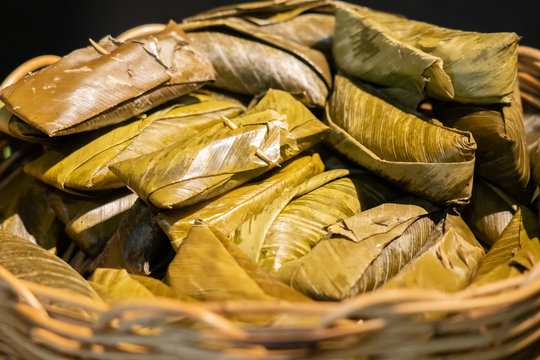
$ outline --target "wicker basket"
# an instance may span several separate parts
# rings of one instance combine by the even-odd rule
[[[311,302],[307,303],[253,302],[188,303],[162,298],[146,301],[138,300],[110,305],[60,290],[20,280],[0,266],[0,353],[14,359],[207,359],[362,359],[366,358],[433,359],[533,359],[540,355],[540,264],[527,274],[481,287],[450,294],[433,291],[409,290],[374,291],[339,303]],[[521,47],[520,77],[525,103],[540,108],[540,80],[540,51]],[[232,317],[290,314],[297,319],[304,317],[309,326],[293,327],[284,322],[282,326],[264,327],[241,327]],[[0,173],[11,173],[16,160],[28,154],[31,148],[23,146],[0,165]],[[16,139],[0,138],[2,147],[10,144],[16,148]],[[84,314],[65,310],[73,306],[84,309]],[[69,248],[63,257],[77,258]]]

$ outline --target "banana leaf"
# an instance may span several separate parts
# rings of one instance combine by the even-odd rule
[[[216,71],[216,80],[212,85],[242,94],[257,95],[271,88],[284,90],[300,98],[306,105],[323,107],[332,84],[332,80],[329,66],[323,54],[318,51],[275,35],[257,29],[252,26],[245,26],[242,20],[231,18],[184,23],[182,27],[188,34],[190,39],[210,60]]]
[[[471,202],[463,209],[463,218],[477,239],[490,246],[497,240],[516,212],[519,206],[519,202],[514,199],[496,186],[478,177],[474,181]]]
[[[537,217],[533,212],[525,207],[520,207],[504,230],[501,235],[493,245],[483,260],[476,276],[470,286],[475,287],[519,275],[528,270],[531,270],[540,260],[540,241],[538,237],[539,231]]]
[[[287,1],[278,3],[272,2],[257,2],[245,4],[237,4],[215,8],[185,19],[184,22],[188,22],[233,17],[242,19],[245,26],[251,26],[256,28],[260,31],[264,31],[321,51],[326,54],[331,54],[332,40],[335,24],[334,7],[331,1],[324,0],[316,1]]]
[[[0,102],[0,131],[10,136],[27,141],[31,142],[44,143],[50,142],[48,136],[44,133],[30,126],[18,118],[14,115],[8,110],[6,108],[2,102]]]
[[[20,167],[12,173],[12,176],[0,190],[0,218],[9,219],[14,216],[19,217],[27,231],[34,237],[38,245],[46,249],[54,248],[64,232],[64,226],[55,213],[48,200],[48,196],[50,191],[46,186],[32,177],[25,174]]]
[[[282,210],[267,231],[261,250],[258,262],[263,268],[270,272],[276,272],[285,263],[299,258],[308,253],[324,234],[325,227],[334,223],[340,219],[347,218],[373,207],[395,198],[395,191],[375,177],[367,173],[357,174],[352,173],[347,177],[340,178],[327,183],[320,187],[294,199]]]
[[[141,200],[137,200],[133,205],[125,214],[116,230],[106,244],[102,252],[95,258],[90,266],[89,270],[101,267],[106,268],[121,268],[126,269],[129,273],[137,275],[149,275],[157,278],[161,278],[173,256],[174,252],[166,235],[161,229],[154,219],[155,214],[153,210],[144,204]]]
[[[189,234],[183,242],[169,267],[166,281],[177,291],[202,301],[217,301],[247,299],[269,301],[279,298],[292,301],[306,301],[305,297],[268,275],[239,250],[224,235],[218,236],[203,222],[198,222],[193,225]]]
[[[26,240],[35,244],[38,244],[34,236],[28,232],[19,214],[15,213],[7,218],[0,218],[0,231],[8,232],[18,237]],[[48,250],[55,249],[54,247]]]
[[[84,138],[77,137],[66,143],[56,146],[25,166],[26,172],[61,190],[73,193],[80,193],[88,191],[98,191],[124,187],[123,182],[109,170],[109,165],[156,151],[179,141],[190,138],[204,129],[221,122],[220,115],[233,118],[242,112],[243,106],[235,101],[226,99],[207,92],[197,92],[176,100],[169,106],[156,111],[146,117],[137,119],[132,121]]]
[[[525,201],[530,199],[526,191],[530,176],[530,162],[526,143],[522,109],[519,89],[516,85],[512,98],[512,103],[508,105],[495,105],[489,106],[467,105],[445,102],[433,102],[433,110],[435,117],[443,122],[447,126],[472,133],[477,144],[476,159],[476,170],[479,175]]]
[[[334,180],[350,175],[350,171],[346,169],[339,169],[331,171],[326,171],[313,176],[296,186],[283,191],[271,201],[265,204],[261,211],[254,214],[250,218],[237,228],[232,236],[234,243],[253,260],[258,263],[261,255],[261,250],[268,232],[273,223],[286,206],[295,198],[306,194]]]
[[[531,160],[531,166],[533,166],[533,159],[537,148],[538,140],[540,136],[540,112],[534,110],[529,107],[524,107],[523,119],[525,132],[525,137],[530,160]]]
[[[0,231],[0,265],[20,279],[52,287],[69,291],[95,299],[100,300],[99,296],[91,287],[83,277],[61,259],[35,244],[5,231]]]
[[[119,269],[97,268],[90,278],[89,283],[99,294],[104,301],[111,303],[124,300],[128,300],[142,298],[148,298],[163,297],[179,299],[183,301],[195,301],[185,295],[179,294],[169,286],[159,280],[150,277],[130,274],[124,269]]]
[[[137,200],[137,196],[131,193],[121,192],[95,198],[84,198],[72,196],[60,192],[50,193],[49,199],[50,204],[58,217],[65,225],[65,230],[67,234],[76,244],[79,248],[91,257],[95,257],[102,251],[105,244],[116,230],[119,224],[126,212],[133,204]]]
[[[441,126],[432,121],[425,121],[412,114],[404,112],[376,96],[376,90],[337,74],[334,90],[326,108],[326,119],[332,130],[326,140],[332,146],[350,159],[387,180],[414,194],[443,205],[463,205],[470,200],[475,160],[474,153],[476,145],[470,133]]]
[[[171,21],[163,31],[146,37],[121,43],[109,37],[102,39],[97,47],[91,46],[70,53],[56,63],[1,90],[0,99],[5,104],[6,108],[28,124],[51,136],[56,136],[91,130],[121,122],[166,102],[195,90],[214,79],[215,75],[211,64],[196,48],[192,46],[179,26]]]
[[[158,223],[168,236],[174,249],[178,249],[188,234],[196,220],[200,219],[214,227],[227,236],[231,235],[239,226],[264,209],[266,205],[284,193],[324,170],[323,165],[318,154],[298,157],[284,163],[282,167],[271,172],[261,179],[244,185],[226,193],[221,196],[196,205],[169,212],[160,212],[156,219]]]
[[[432,232],[427,242],[414,258],[395,276],[388,281],[381,289],[415,288],[430,289],[451,292],[457,291],[466,287],[477,271],[485,252],[463,220],[458,216],[448,214],[446,218],[442,220]]]
[[[242,184],[260,175],[302,151],[305,147],[313,145],[322,138],[322,130],[317,134],[316,139],[312,138],[299,146],[289,128],[286,115],[269,110],[242,115],[235,119],[239,126],[227,121],[208,129],[192,139],[172,145],[160,151],[133,159],[113,164],[111,168],[126,184],[144,200],[161,209],[177,208],[197,203],[217,196]]]
[[[303,12],[310,9],[332,4],[332,0],[281,0],[279,1],[261,1],[237,4],[216,7],[202,12],[190,17],[183,19],[187,22],[206,20],[229,17],[236,17],[259,16],[262,14],[267,14],[272,18],[276,16],[282,17],[281,13],[284,13],[286,18],[290,18],[290,12],[297,11]]]
[[[372,286],[380,285],[385,279],[391,277],[413,257],[416,251],[423,246],[435,224],[431,217],[436,217],[437,208],[426,201],[412,198],[405,198],[391,203],[386,203],[365,211],[329,226],[326,234],[313,248],[309,253],[299,259],[284,264],[277,273],[278,278],[306,295],[321,300],[340,300],[353,296],[362,291],[371,290]],[[371,276],[368,280],[363,276]],[[372,271],[369,267],[375,267]]]
[[[336,25],[333,46],[334,59],[339,69],[350,75],[391,88],[396,88],[419,94],[419,99],[425,94],[437,99],[479,104],[510,103],[517,72],[517,49],[519,37],[514,33],[496,33],[488,34],[451,30],[358,6],[341,4],[336,11]]]
[[[297,148],[285,148],[284,158],[288,159],[320,142],[329,129],[328,127],[315,117],[313,113],[300,102],[295,99],[291,94],[281,90],[269,89],[256,105],[249,109],[245,114],[248,115],[267,110],[273,110],[287,117],[288,130],[296,142]]]

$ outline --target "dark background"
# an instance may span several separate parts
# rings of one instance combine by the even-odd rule
[[[40,1],[4,0],[0,9],[0,80],[20,63],[32,57],[45,54],[65,55],[74,49],[88,45],[88,38],[99,39],[107,34],[116,35],[132,27],[146,23],[158,22],[163,23],[171,19],[179,22],[183,18],[212,7],[242,2],[246,0],[104,0]],[[540,48],[540,0],[522,1],[509,0],[503,1],[463,0],[353,0],[352,2],[382,10],[403,14],[412,19],[426,21],[442,26],[465,30],[487,32],[514,31],[523,37],[522,44]]]

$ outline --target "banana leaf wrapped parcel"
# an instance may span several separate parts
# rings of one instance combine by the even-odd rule
[[[91,130],[121,122],[177,97],[188,93],[215,79],[214,70],[208,60],[190,43],[178,24],[171,22],[164,30],[156,34],[122,43],[108,37],[101,40],[98,44],[74,51],[55,63],[1,90],[0,99],[5,104],[6,108],[26,123],[50,136],[56,136]]]
[[[432,230],[441,216],[439,208],[423,200],[412,198],[403,198],[393,202],[383,204],[350,217],[329,226],[326,233],[309,253],[298,259],[285,263],[277,273],[278,278],[312,298],[323,300],[341,300],[380,286],[408,263],[427,241]]]
[[[336,74],[334,90],[326,108],[326,120],[331,129],[327,142],[334,148],[356,163],[410,192],[439,204],[448,205],[462,205],[468,203],[471,196],[474,170],[476,143],[470,133],[442,126],[433,121],[424,120],[413,114],[405,112],[376,96],[377,90]]]
[[[230,18],[190,22],[182,24],[182,28],[186,31],[190,39],[210,60],[216,72],[216,81],[211,85],[241,94],[254,95],[259,95],[271,88],[283,90],[292,94],[308,106],[317,107],[323,107],[332,84],[332,79],[328,63],[324,55],[320,52],[300,44],[246,25],[239,19]]]
[[[463,220],[457,215],[447,214],[444,218],[431,233],[428,240],[411,261],[381,288],[385,289],[412,288],[431,289],[448,292],[454,292],[466,288],[477,272],[485,252]]]
[[[187,141],[182,141],[156,152],[114,164],[110,167],[125,183],[145,201],[161,209],[179,208],[215,197],[244,183],[260,175],[321,141],[328,128],[306,109],[298,115],[298,107],[304,109],[302,104],[289,95],[287,108],[296,111],[289,113],[279,113],[274,110],[255,109],[230,121],[224,118],[222,123],[206,129]]]
[[[5,181],[0,191],[0,217],[3,221],[10,220],[20,219],[25,229],[35,240],[38,245],[46,249],[50,249],[56,247],[63,234],[64,226],[61,221],[56,215],[54,210],[49,201],[50,189],[44,184],[32,177],[26,174],[20,168],[12,173],[10,178]],[[23,230],[21,233],[15,234],[22,238]]]
[[[95,299],[100,299],[99,295],[94,291],[84,278],[65,262],[63,260],[37,245],[5,231],[0,231],[0,265],[20,279],[44,285],[71,291],[75,293]]]
[[[526,207],[520,207],[500,236],[490,249],[483,260],[476,276],[470,287],[475,287],[522,274],[524,271],[531,270],[540,260],[540,246],[538,220],[534,213]]]
[[[349,75],[390,88],[399,89],[420,101],[425,94],[438,99],[477,104],[510,103],[517,72],[517,49],[519,37],[514,33],[496,33],[488,34],[451,30],[358,6],[340,4],[336,11],[336,26],[333,45],[333,54],[338,68]]]
[[[162,230],[155,220],[155,211],[139,199],[127,210],[101,252],[91,263],[89,270],[100,268],[123,268],[132,274],[149,276],[159,278],[163,276],[174,253],[167,236]]]
[[[74,193],[108,190],[123,187],[124,183],[108,168],[112,164],[144,155],[164,148],[175,143],[192,137],[205,129],[222,122],[221,115],[232,119],[244,111],[243,105],[234,100],[220,97],[213,93],[199,91],[177,99],[168,106],[157,110],[145,117],[140,118],[89,134],[81,140],[80,136],[52,147],[41,156],[24,166],[26,172],[63,191]]]
[[[487,245],[491,246],[497,240],[512,218],[520,206],[520,203],[502,190],[496,186],[478,177],[477,177],[474,182],[470,204],[464,208],[462,214],[463,218],[477,239]]]
[[[126,212],[133,204],[137,200],[137,196],[129,192],[121,191],[105,196],[100,196],[96,198],[84,197],[77,197],[67,194],[59,192],[52,192],[49,196],[49,201],[57,216],[65,225],[65,231],[70,238],[74,241],[79,248],[92,257],[97,256],[101,251],[111,236],[116,230],[119,224]]]
[[[283,164],[281,168],[275,169],[259,180],[247,183],[216,198],[197,204],[172,211],[159,213],[156,220],[170,239],[176,251],[188,234],[196,220],[201,220],[227,236],[231,235],[241,225],[257,214],[263,211],[267,204],[271,202],[282,194],[287,192],[324,170],[324,166],[318,154],[295,157]]]
[[[93,273],[89,281],[89,283],[92,287],[101,297],[105,301],[111,303],[123,300],[160,297],[175,298],[183,301],[194,302],[192,298],[178,293],[173,289],[159,280],[147,276],[131,274],[124,269],[97,268]]]
[[[511,97],[512,102],[508,104],[497,104],[489,106],[483,106],[468,104],[461,104],[437,101],[433,103],[433,110],[436,118],[441,121],[445,126],[471,132],[477,144],[476,159],[476,170],[479,175],[509,192],[516,197],[525,197],[524,201],[529,201],[526,197],[530,174],[530,163],[525,134],[522,109],[519,89],[517,85]]]
[[[264,31],[321,51],[326,54],[331,54],[332,40],[335,25],[334,4],[329,0],[312,0],[294,1],[289,0],[277,3],[272,1],[266,1],[243,4],[236,4],[215,8],[185,19],[184,22],[190,22],[232,17],[243,20],[243,24],[248,27],[253,27],[260,31]]]
[[[195,222],[193,226],[170,265],[165,281],[171,285],[177,292],[190,296],[199,300],[212,301],[240,299],[249,299],[267,301],[271,301],[277,298],[290,301],[307,301],[306,297],[284,284],[261,269],[222,234],[218,233],[202,222]],[[213,260],[208,262],[208,258]]]
[[[276,272],[285,263],[299,258],[308,253],[324,234],[324,228],[340,219],[347,218],[397,197],[397,193],[389,185],[372,175],[361,171],[353,171],[336,170],[320,174],[308,181],[312,182],[321,177],[328,177],[311,188],[307,188],[294,194],[294,198],[281,204],[281,210],[276,217],[269,216],[269,220],[273,220],[265,231],[265,234],[257,261],[263,268],[270,272]],[[240,240],[247,243],[247,239],[240,234]],[[306,187],[306,183],[299,185]],[[272,202],[270,206],[277,206]],[[330,173],[338,173],[337,176]],[[253,223],[248,226],[253,227]]]

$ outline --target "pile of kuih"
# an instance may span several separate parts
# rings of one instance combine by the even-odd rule
[[[188,301],[256,300],[265,301],[338,301],[375,289],[420,288],[453,292],[511,277],[530,270],[540,259],[538,217],[534,202],[534,155],[538,133],[526,134],[517,78],[519,37],[513,33],[484,34],[451,30],[350,4],[327,1],[293,0],[247,4],[214,9],[188,19],[100,40],[26,76],[1,90],[0,130],[23,141],[11,147],[13,154],[29,149],[3,181],[0,190],[0,264],[19,278],[110,302],[143,297],[165,296]],[[533,109],[525,108],[532,124],[540,121]]]

